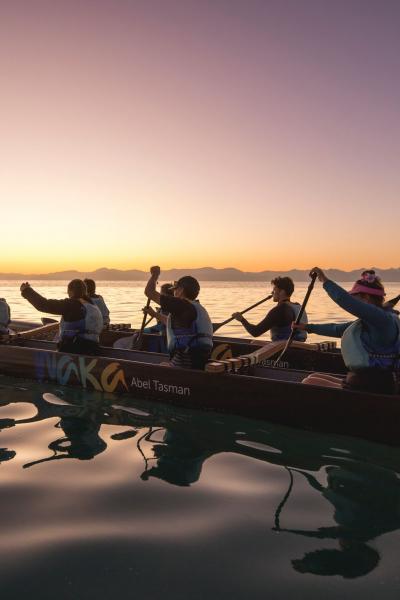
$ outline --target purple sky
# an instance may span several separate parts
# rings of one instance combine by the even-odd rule
[[[7,207],[9,222],[18,224],[18,239],[12,229],[2,236],[0,248],[5,259],[2,270],[144,266],[159,261],[164,267],[208,264],[251,269],[326,266],[349,268],[372,265],[398,266],[400,119],[400,1],[254,0],[173,1],[97,0],[76,1],[4,0],[0,4],[0,83],[2,88],[0,194]]]

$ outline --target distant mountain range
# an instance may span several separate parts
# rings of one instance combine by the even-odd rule
[[[273,271],[267,270],[259,272],[247,272],[232,268],[217,269],[210,267],[203,268],[171,269],[162,271],[160,279],[164,281],[178,280],[181,276],[189,274],[201,281],[217,281],[270,282],[275,276],[290,276],[295,282],[309,281],[309,270],[294,269],[287,271]],[[0,280],[7,280],[27,281],[42,280],[49,281],[60,280],[70,280],[76,278],[91,278],[97,281],[146,281],[149,275],[147,271],[135,270],[124,270],[101,268],[91,272],[84,272],[72,270],[41,274],[0,273]],[[326,269],[325,273],[331,279],[342,282],[353,281],[358,278],[365,267],[350,271],[345,271],[337,269]],[[398,268],[382,269],[374,268],[385,282],[400,282],[400,267]]]

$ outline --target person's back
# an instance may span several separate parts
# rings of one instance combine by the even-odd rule
[[[145,295],[150,299],[158,303],[163,311],[169,314],[167,325],[167,341],[171,366],[186,368],[203,369],[211,354],[212,346],[213,327],[206,309],[196,300],[200,290],[200,285],[196,279],[190,276],[183,276],[175,285],[173,297],[158,293],[155,288],[160,272],[159,267],[151,267],[151,276],[145,289]]]
[[[11,317],[11,313],[10,308],[7,302],[4,298],[0,298],[0,335],[6,335],[10,332],[8,327],[10,322]]]
[[[74,320],[67,320],[68,317],[62,316],[60,323],[60,338],[58,346],[60,351],[69,352],[94,354],[98,352],[99,340],[99,335],[103,328],[103,319],[100,311],[96,305],[88,301],[79,300],[80,306],[78,310],[80,311],[80,317],[72,317]],[[71,300],[71,309],[73,310],[72,304],[75,300]]]
[[[90,279],[83,279],[86,286],[88,295],[91,300],[93,304],[97,306],[102,314],[104,327],[108,327],[110,323],[110,312],[102,296],[96,293],[96,284],[94,280]]]
[[[184,324],[175,318],[172,312],[167,324],[167,344],[171,359],[171,363],[175,366],[190,368],[203,369],[205,364],[210,356],[212,348],[213,327],[209,316],[206,310],[197,299],[193,300],[184,299],[195,309],[194,319]]]
[[[37,292],[27,283],[21,284],[21,294],[38,310],[52,314],[61,315],[60,326],[60,335],[58,346],[59,351],[83,354],[97,354],[99,349],[99,336],[103,328],[103,319],[99,309],[93,304],[86,293],[86,287],[83,281],[77,279],[71,281],[68,286],[68,298],[61,300],[46,299]]]

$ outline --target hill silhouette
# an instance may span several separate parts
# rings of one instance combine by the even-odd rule
[[[166,281],[179,279],[181,276],[189,274],[201,281],[232,281],[255,282],[262,281],[269,282],[278,275],[291,277],[295,282],[309,281],[309,270],[294,269],[286,271],[265,270],[258,272],[242,271],[235,268],[227,268],[219,269],[211,267],[201,267],[203,268],[164,269],[161,274],[161,280]],[[91,271],[69,270],[43,274],[0,273],[0,279],[5,280],[28,281],[42,280],[46,281],[65,280],[88,277],[98,281],[146,281],[149,275],[147,271],[134,269],[124,270],[112,269],[104,267]],[[359,277],[361,272],[369,267],[360,267],[359,269],[348,271],[337,269],[326,269],[325,271],[328,277],[336,281],[353,281]],[[381,269],[374,267],[385,282],[400,282],[400,268]]]

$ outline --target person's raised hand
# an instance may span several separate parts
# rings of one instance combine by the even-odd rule
[[[142,310],[143,313],[149,316],[154,317],[156,316],[156,311],[150,306],[148,307],[144,307]]]
[[[325,283],[328,279],[323,271],[323,270],[318,267],[313,267],[310,272],[310,276],[314,273],[316,273],[318,278],[320,282]]]

